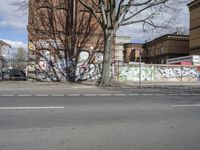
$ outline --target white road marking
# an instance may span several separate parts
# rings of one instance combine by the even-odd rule
[[[183,105],[171,105],[171,107],[200,107],[200,104],[186,104],[188,105],[185,104]]]
[[[126,94],[129,96],[139,96],[139,94]]]
[[[51,96],[56,97],[64,97],[66,95],[64,94],[51,94]]]
[[[126,94],[113,94],[113,96],[126,96]]]
[[[29,97],[33,95],[28,94],[20,94],[17,96],[22,97]]]
[[[111,94],[98,94],[98,96],[111,96]]]
[[[11,97],[16,95],[13,94],[4,94],[0,95],[2,97]]]
[[[67,96],[74,97],[81,96],[81,94],[67,94]]]
[[[153,94],[156,96],[164,96],[166,94]]]
[[[39,97],[48,97],[50,95],[48,94],[37,94],[34,96]]]
[[[46,109],[64,109],[64,107],[62,106],[53,106],[49,107],[0,107],[0,110],[33,110]]]
[[[83,96],[97,96],[97,94],[83,94]]]
[[[153,94],[142,94],[140,95],[147,96],[153,96]]]
[[[181,94],[179,94],[167,94],[171,96],[177,96]]]

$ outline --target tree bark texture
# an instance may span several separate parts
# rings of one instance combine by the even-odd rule
[[[112,52],[114,36],[113,32],[109,33],[105,33],[104,38],[104,54],[103,63],[102,72],[101,79],[99,85],[99,86],[106,87],[111,86],[111,70],[110,72],[111,66]]]

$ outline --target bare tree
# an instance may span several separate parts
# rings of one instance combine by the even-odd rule
[[[79,53],[83,50],[90,50],[90,45],[93,45],[93,50],[100,51],[103,44],[102,32],[96,32],[99,26],[97,22],[92,15],[82,11],[82,5],[81,5],[75,1],[59,0],[43,0],[35,1],[37,0],[22,1],[18,0],[13,4],[17,5],[19,10],[25,10],[29,8],[28,14],[29,18],[29,23],[28,27],[29,35],[29,59],[30,63],[35,65],[35,70],[33,69],[36,75],[41,74],[49,76],[54,76],[54,80],[59,81],[61,76],[66,78],[68,80],[74,80],[75,76],[75,72],[78,60]],[[58,61],[62,60],[63,67],[58,67]],[[92,61],[92,57],[90,57],[91,59],[87,61]]]
[[[117,0],[58,0],[57,6],[53,1],[57,0],[42,0],[44,1],[38,1],[32,4],[29,4],[30,8],[33,8],[38,10],[39,15],[34,14],[36,18],[35,17],[35,21],[31,22],[29,28],[29,32],[32,31],[35,35],[36,39],[42,39],[47,40],[50,36],[54,43],[50,47],[54,49],[54,53],[58,56],[62,56],[64,52],[64,57],[67,61],[76,58],[77,61],[79,46],[84,47],[83,45],[87,43],[89,39],[93,38],[100,26],[103,36],[103,42],[98,42],[104,45],[103,51],[104,55],[103,60],[103,65],[101,75],[101,79],[99,83],[100,86],[110,86],[110,71],[112,56],[112,52],[114,40],[117,31],[120,27],[133,24],[137,24],[141,26],[145,32],[146,28],[156,29],[161,28],[163,29],[168,27],[175,20],[173,19],[177,17],[170,12],[177,12],[177,6],[181,3],[187,0]],[[35,53],[41,57],[44,55],[40,50],[44,49],[41,44],[35,43],[34,37],[32,42],[37,46]],[[21,2],[17,4],[22,7],[26,7],[24,0]],[[75,6],[75,2],[77,7],[81,7],[78,9],[68,9]],[[73,71],[66,69],[66,76]],[[162,15],[164,19],[165,18],[169,19],[159,20],[158,17]],[[101,48],[100,44],[96,43],[99,50]],[[53,66],[54,63],[49,63]],[[29,9],[29,16],[31,13]],[[168,16],[172,15],[172,17]],[[99,40],[101,36],[100,34]],[[36,60],[38,59],[34,58]]]
[[[166,14],[170,15],[169,12],[171,11],[175,11],[178,9],[174,7],[177,7],[182,2],[186,2],[181,0],[176,1],[174,0],[78,0],[84,6],[86,11],[93,15],[100,25],[102,29],[104,36],[104,55],[102,75],[100,83],[100,86],[110,86],[110,78],[111,54],[113,46],[113,41],[117,31],[120,26],[124,26],[133,24],[137,24],[141,26],[145,31],[147,26],[153,29],[160,28],[166,28],[172,21],[172,19],[167,20],[169,21],[162,22],[162,20],[156,20],[155,18],[162,14]]]
[[[27,51],[23,48],[21,47],[17,49],[17,52],[14,56],[14,60],[15,64],[14,62],[13,66],[16,70],[17,69],[25,71],[27,64]]]

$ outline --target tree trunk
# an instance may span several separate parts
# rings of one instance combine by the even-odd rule
[[[99,85],[100,86],[104,87],[108,87],[111,86],[111,73],[110,69],[111,65],[112,52],[112,48],[113,42],[114,34],[111,34],[114,32],[107,34],[104,35],[104,53],[103,64],[102,68],[101,79]]]

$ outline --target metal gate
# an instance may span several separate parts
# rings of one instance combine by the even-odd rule
[[[23,60],[7,59],[0,59],[0,80],[27,80],[27,68],[28,62],[27,60]]]

